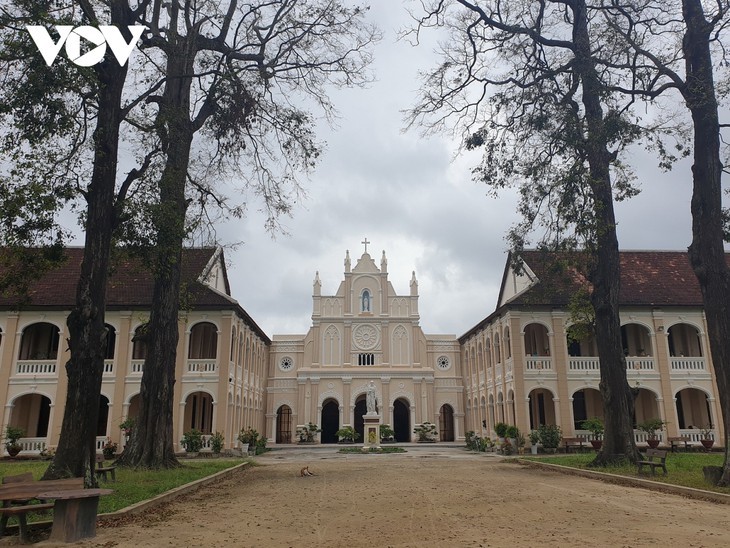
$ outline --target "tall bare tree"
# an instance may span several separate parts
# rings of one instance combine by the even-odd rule
[[[326,117],[332,116],[333,108],[326,96],[330,85],[362,85],[368,81],[369,45],[378,38],[378,32],[364,21],[365,8],[347,7],[337,0],[274,0],[239,4],[236,0],[226,3],[172,3],[164,7],[156,2],[146,16],[150,34],[145,40],[147,51],[159,50],[164,54],[166,83],[162,94],[151,99],[159,107],[153,127],[166,158],[159,184],[158,199],[153,211],[155,284],[151,316],[146,335],[148,352],[143,371],[140,413],[119,464],[151,468],[175,466],[172,420],[180,288],[180,264],[182,247],[186,234],[186,216],[191,195],[214,199],[222,193],[199,176],[191,156],[195,139],[213,143],[211,154],[202,163],[205,171],[218,172],[224,166],[246,166],[251,172],[244,175],[263,199],[271,227],[279,214],[288,212],[297,190],[297,172],[309,170],[320,152],[313,133],[313,117],[298,103],[313,102]]]
[[[67,320],[70,356],[66,366],[68,385],[61,434],[56,454],[45,474],[44,479],[83,476],[88,486],[96,483],[94,472],[96,431],[107,334],[104,319],[111,244],[127,192],[142,171],[132,169],[120,183],[117,172],[120,128],[131,105],[124,103],[123,94],[128,65],[120,65],[109,49],[103,60],[92,68],[79,68],[60,55],[52,67],[46,66],[30,41],[24,25],[81,24],[112,24],[118,26],[127,40],[132,39],[126,27],[135,23],[136,12],[123,0],[70,2],[47,0],[23,0],[13,6],[2,6],[3,40],[2,71],[5,84],[3,113],[11,123],[7,130],[6,150],[10,151],[11,169],[3,184],[9,191],[3,204],[8,219],[16,219],[8,210],[21,195],[29,213],[11,234],[40,237],[49,230],[58,230],[53,223],[37,223],[38,219],[53,218],[61,208],[80,197],[84,202],[85,248],[76,295],[76,303]],[[15,240],[22,246],[26,241]],[[23,194],[29,188],[34,192]]]
[[[426,14],[418,17],[418,26],[411,35],[416,37],[427,27],[446,28],[450,36],[442,42],[439,66],[424,76],[424,93],[410,115],[410,123],[434,131],[456,128],[463,131],[463,143],[469,149],[484,149],[483,163],[472,171],[476,180],[485,182],[493,192],[509,186],[518,185],[521,198],[519,209],[525,219],[509,233],[515,257],[536,228],[544,231],[539,245],[556,250],[582,250],[581,257],[572,268],[582,268],[591,285],[590,300],[595,313],[596,340],[600,359],[600,390],[603,400],[606,428],[602,450],[593,462],[596,466],[637,458],[632,419],[635,398],[628,384],[621,337],[618,302],[620,269],[613,200],[626,198],[637,191],[630,185],[630,175],[619,161],[620,151],[640,134],[629,112],[607,92],[611,74],[595,61],[600,46],[603,59],[621,53],[599,37],[608,31],[600,16],[590,12],[586,0],[451,1],[441,0],[426,3]]]
[[[691,144],[693,189],[691,202],[692,222],[692,240],[689,250],[690,262],[701,287],[711,352],[725,435],[725,457],[719,482],[721,486],[730,486],[730,324],[730,274],[724,249],[724,218],[721,181],[724,167],[721,155],[721,129],[718,100],[721,93],[715,83],[715,72],[728,63],[725,45],[730,24],[730,2],[723,0],[705,2],[698,0],[610,0],[597,5],[615,33],[615,42],[626,46],[627,55],[622,63],[612,63],[611,68],[614,72],[626,72],[624,80],[634,85],[614,87],[630,96],[640,96],[655,99],[672,91],[678,92],[691,116],[692,138]]]

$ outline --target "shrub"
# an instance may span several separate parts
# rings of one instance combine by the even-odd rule
[[[593,435],[593,439],[599,439],[604,431],[604,425],[602,419],[595,417],[583,421],[581,424],[582,429],[590,431]]]
[[[496,433],[498,437],[502,438],[506,437],[506,434],[508,426],[506,423],[502,422],[497,422],[499,423],[496,423],[494,428]]]
[[[380,435],[381,441],[390,441],[394,440],[395,431],[387,424],[380,425]]]
[[[198,452],[202,449],[203,443],[202,432],[196,429],[192,429],[186,432],[185,432],[181,441],[181,444],[184,448],[186,452]]]
[[[539,442],[545,449],[554,449],[559,447],[562,436],[562,433],[560,427],[556,425],[546,425],[544,424],[539,426],[538,430]]]
[[[337,431],[336,435],[339,439],[339,441],[348,442],[353,442],[357,441],[360,435],[353,427],[349,426],[345,426]]]
[[[210,440],[212,452],[215,454],[219,454],[222,450],[224,443],[224,436],[221,432],[216,431],[213,435]]]
[[[514,439],[516,439],[519,434],[519,432],[518,428],[514,425],[508,425],[506,429],[505,436],[503,437]]]
[[[438,434],[437,430],[436,425],[426,421],[420,425],[415,427],[413,431],[418,437],[418,441],[435,441]]]

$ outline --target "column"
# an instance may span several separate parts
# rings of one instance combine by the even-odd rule
[[[10,417],[10,410],[13,407],[7,405],[9,380],[16,367],[17,350],[19,347],[20,339],[22,334],[18,331],[18,313],[7,313],[6,331],[2,335],[4,338],[4,345],[0,363],[3,365],[0,369],[0,402],[6,402],[4,417],[1,424],[3,434]],[[49,430],[49,442],[51,432]]]
[[[552,312],[552,324],[554,336],[550,341],[553,367],[557,375],[557,394],[554,398],[556,416],[558,420],[558,424],[567,438],[575,435],[572,417],[572,410],[569,404],[571,397],[569,390],[567,377],[568,371],[568,359],[565,326],[564,322],[566,315],[561,312]],[[561,400],[568,403],[562,406],[558,405]]]

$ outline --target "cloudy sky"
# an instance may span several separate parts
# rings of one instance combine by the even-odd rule
[[[368,16],[381,27],[385,37],[375,51],[376,82],[367,89],[336,91],[331,96],[340,113],[339,128],[320,130],[328,148],[307,185],[308,197],[284,223],[290,235],[271,238],[263,228],[263,218],[252,205],[247,218],[219,228],[224,240],[245,242],[234,251],[227,251],[233,295],[269,335],[305,333],[311,324],[312,281],[319,270],[323,294],[334,294],[343,278],[345,251],[349,250],[354,264],[363,252],[362,240],[367,236],[369,251],[378,264],[383,249],[388,257],[389,278],[398,294],[408,294],[411,272],[415,270],[419,284],[421,325],[426,333],[460,335],[494,310],[506,256],[505,232],[517,219],[514,195],[506,192],[498,199],[487,197],[485,188],[471,180],[469,170],[479,159],[473,154],[456,156],[457,146],[449,137],[425,139],[415,131],[404,132],[403,110],[414,104],[419,84],[416,72],[434,64],[434,43],[414,47],[396,38],[397,30],[410,23],[403,2],[375,1]],[[643,188],[642,194],[627,203],[617,205],[621,248],[628,249],[685,249],[690,241],[689,197],[691,193],[689,165],[677,166],[671,174],[659,172],[652,157],[640,150],[632,159]]]

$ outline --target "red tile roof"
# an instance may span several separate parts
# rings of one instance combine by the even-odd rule
[[[637,306],[654,307],[704,307],[698,282],[690,265],[687,252],[681,251],[620,251],[621,274],[619,304],[623,307]],[[511,308],[550,307],[565,307],[578,289],[588,284],[583,275],[574,268],[563,266],[563,254],[534,250],[525,250],[520,255],[525,263],[536,276],[537,282],[525,291],[491,313],[459,338],[462,343],[469,337]],[[730,254],[726,254],[726,261],[730,267]],[[504,268],[507,277],[509,264]]]
[[[682,306],[703,307],[702,297],[698,282],[690,265],[687,252],[675,251],[620,251],[621,275],[619,301],[621,306]],[[579,273],[570,268],[560,271],[554,267],[557,255],[540,251],[528,250],[521,254],[524,261],[536,275],[539,281],[537,285],[515,299],[509,304],[527,304],[564,305],[575,290],[587,283]]]
[[[19,308],[36,310],[41,309],[69,310],[75,305],[76,291],[84,248],[66,248],[64,251],[65,261],[60,265],[29,284],[27,299],[21,304],[18,295],[0,293],[0,309],[10,310]],[[107,301],[107,310],[150,309],[153,293],[153,279],[151,273],[139,258],[131,256],[121,249],[113,255],[112,268],[108,282]],[[185,303],[193,309],[222,310],[236,311],[267,343],[270,339],[256,324],[235,299],[212,289],[198,280],[216,253],[216,248],[185,248],[182,257],[182,281],[185,285],[188,293]],[[6,267],[0,266],[0,278],[8,273],[1,270]],[[225,284],[228,289],[227,278]]]

